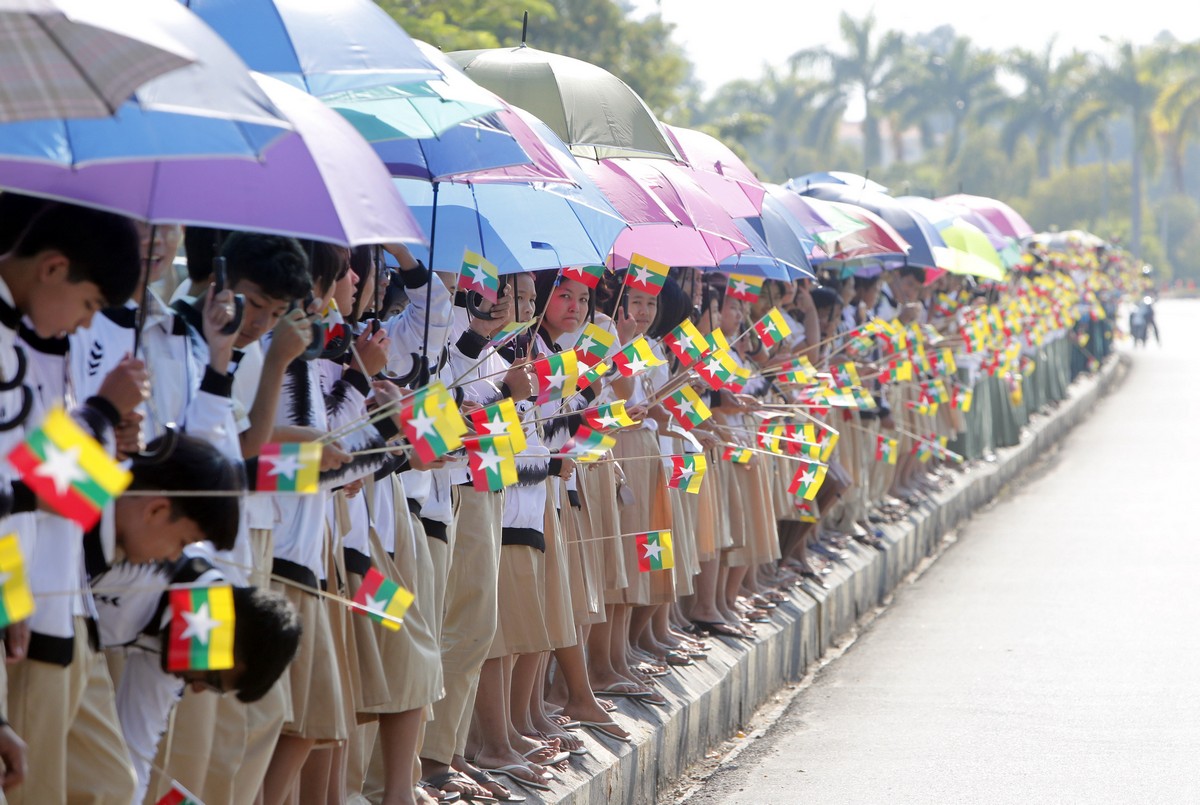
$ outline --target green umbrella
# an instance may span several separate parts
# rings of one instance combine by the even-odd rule
[[[669,140],[662,125],[637,93],[612,73],[586,62],[520,45],[520,47],[455,52],[447,54],[464,69],[467,76],[511,104],[525,109],[543,121],[567,143],[576,156],[594,159],[621,157],[652,157],[683,161]]]
[[[971,275],[988,279],[1003,281],[1006,276],[1006,268],[1000,255],[992,245],[986,234],[976,226],[960,218],[955,218],[938,230],[949,248],[942,254],[936,255],[939,267],[944,268],[951,273]]]

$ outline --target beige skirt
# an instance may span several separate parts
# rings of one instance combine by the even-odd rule
[[[779,542],[769,479],[770,469],[766,462],[755,460],[746,465],[738,466],[732,474],[730,485],[729,510],[731,527],[737,547],[727,553],[726,560],[730,567],[757,565],[779,558]]]
[[[623,591],[622,603],[633,605],[646,605],[670,603],[675,600],[674,570],[640,572],[637,544],[633,533],[672,529],[671,506],[661,460],[643,460],[647,457],[659,458],[661,454],[657,438],[652,431],[640,428],[618,432],[613,454],[618,460],[625,475],[631,500],[619,508],[619,530],[617,534],[626,535],[615,541],[620,542],[630,585]],[[635,459],[620,463],[621,458]]]
[[[559,511],[564,549],[567,559],[571,596],[571,608],[574,621],[577,625],[585,625],[601,622],[604,617],[602,578],[598,575],[602,570],[603,559],[596,553],[597,541],[588,538],[593,531],[588,510],[584,505],[579,508],[572,507],[564,484],[561,496]],[[581,491],[579,496],[582,503],[583,496]]]
[[[730,463],[723,459],[723,447],[707,449],[706,454],[709,470],[697,498],[697,510],[694,531],[698,562],[708,562],[717,559],[720,554],[721,530],[723,526],[722,514],[726,501],[721,495],[721,464]]]
[[[546,557],[543,552],[527,545],[502,545],[500,555],[498,582],[498,614],[496,631],[487,658],[492,659],[517,654],[538,653],[552,648],[546,618]]]
[[[591,555],[598,560],[597,574],[600,585],[604,593],[604,603],[618,603],[620,596],[619,591],[628,586],[629,581],[619,540],[612,538],[620,532],[620,518],[617,497],[617,480],[615,464],[610,461],[580,466],[578,479],[583,513],[587,514],[580,524],[588,529],[582,536],[585,544],[592,546]]]
[[[562,529],[554,495],[548,493],[544,519],[544,535],[546,544],[545,559],[545,614],[548,636],[552,650],[573,645],[577,642],[572,599],[573,593],[566,547],[563,542]],[[551,478],[551,492],[556,484]]]
[[[282,733],[323,742],[344,741],[349,737],[350,722],[344,703],[344,695],[330,620],[330,608],[338,605],[289,585],[272,582],[272,588],[284,594],[297,610],[302,628],[298,650],[285,676],[289,695],[290,717],[284,724]]]
[[[689,596],[694,593],[693,577],[699,570],[695,537],[696,512],[698,507],[698,495],[677,489],[670,489],[669,494],[672,505],[673,528],[672,533],[672,544],[674,553],[676,594],[680,597]],[[706,476],[705,483],[709,482]]]

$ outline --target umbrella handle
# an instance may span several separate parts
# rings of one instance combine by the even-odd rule
[[[22,398],[22,402],[20,410],[15,417],[9,420],[0,421],[0,432],[5,432],[10,431],[23,424],[31,412],[33,404],[33,393],[29,387],[21,385]]]
[[[7,380],[0,380],[0,392],[10,391],[22,386],[27,370],[27,359],[24,350],[18,346],[14,346],[15,353],[17,360],[17,366],[15,371],[13,377]]]
[[[242,294],[235,294],[234,299],[234,317],[219,331],[224,335],[232,335],[240,329],[244,315],[245,299]],[[224,291],[227,283],[226,272],[226,257],[218,256],[213,258],[214,296]]]

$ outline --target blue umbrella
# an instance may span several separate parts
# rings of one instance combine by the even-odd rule
[[[371,136],[372,132],[384,133],[377,122],[363,119],[358,113],[339,110],[372,145],[393,176],[434,181],[446,180],[456,175],[495,168],[529,163],[529,157],[508,131],[492,116],[457,125],[435,138],[407,139],[389,139]]]
[[[627,224],[611,206],[599,206],[600,200],[587,200],[587,193],[576,188],[495,183],[469,184],[452,182],[439,184],[436,196],[436,253],[432,258],[418,246],[413,252],[437,270],[458,272],[464,248],[475,251],[496,265],[502,274],[579,265],[604,264],[613,243]],[[401,195],[425,231],[434,234],[435,185],[413,179],[395,179]],[[551,247],[534,246],[534,242]]]
[[[746,219],[764,240],[771,253],[786,263],[810,273],[812,260],[823,254],[819,246],[802,224],[798,221],[768,187],[768,191],[765,197],[761,217]]]
[[[784,185],[789,189],[799,192],[812,185],[821,184],[833,184],[844,185],[859,190],[867,190],[884,194],[888,193],[888,188],[864,176],[850,172],[834,171],[811,172],[788,180]]]
[[[749,249],[722,261],[719,268],[730,273],[754,275],[785,281],[805,277],[811,278],[815,276],[812,271],[807,256],[799,249],[782,248],[780,253],[776,253],[766,241],[763,218],[754,218],[734,219],[734,223],[750,244]],[[788,259],[781,255],[788,254]]]
[[[442,73],[389,15],[372,0],[323,0],[319,3],[301,0],[184,0],[185,4],[209,24],[255,69],[319,97],[378,86],[415,84],[442,78]]]
[[[853,188],[845,185],[829,184],[815,184],[796,191],[801,194],[825,200],[852,204],[873,212],[893,227],[911,246],[904,263],[927,268],[939,268],[939,254],[945,260],[947,245],[935,226],[919,213],[893,198],[882,194]]]
[[[249,73],[245,65],[214,31],[177,3],[146,3],[134,6],[161,29],[198,55],[196,61],[139,86],[132,99],[123,103],[112,117],[64,120],[50,119],[0,124],[0,157],[42,163],[80,166],[150,157],[241,156],[254,159],[291,127]]]

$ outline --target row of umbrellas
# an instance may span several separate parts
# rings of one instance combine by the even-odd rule
[[[761,183],[731,149],[703,132],[664,125],[622,80],[591,64],[525,47],[445,54],[412,39],[371,0],[127,0],[100,8],[86,0],[0,0],[0,52],[15,53],[19,68],[0,77],[0,188],[109,209],[152,223],[178,223],[279,233],[351,245],[405,241],[435,268],[456,270],[464,247],[480,253],[505,273],[595,263],[623,266],[637,253],[665,263],[789,279],[825,265],[861,275],[904,264],[998,280],[1020,260],[1019,241],[1033,233],[1021,217],[1001,202],[965,194],[937,200],[887,195],[886,188],[852,174],[832,172],[794,178],[782,186]]]

